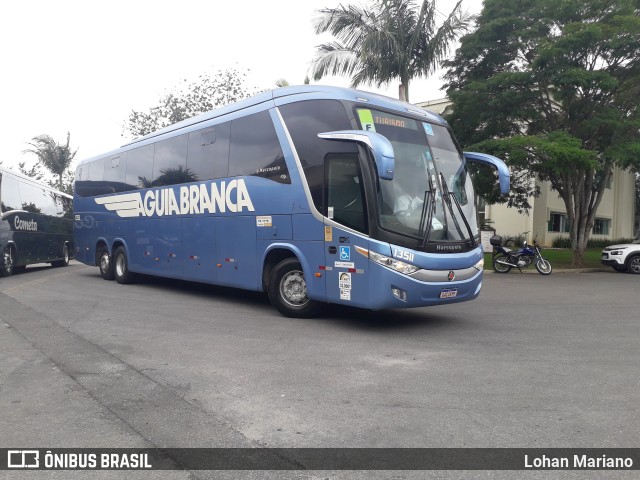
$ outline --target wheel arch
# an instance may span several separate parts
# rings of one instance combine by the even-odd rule
[[[304,271],[307,271],[305,264],[302,259],[304,258],[299,248],[289,244],[271,244],[264,253],[262,260],[261,284],[263,292],[266,292],[269,284],[269,278],[275,266],[282,261],[288,258],[294,258],[299,261]]]
[[[309,265],[301,251],[295,246],[288,244],[272,244],[265,252],[263,256],[262,263],[261,281],[262,291],[267,291],[269,278],[274,267],[282,261],[288,258],[295,258],[300,262],[303,268],[303,271],[309,271]]]
[[[20,259],[20,252],[17,245],[13,240],[9,240],[6,244],[4,248],[8,248],[12,249],[14,257],[13,262],[14,267],[17,266],[25,265],[27,263],[25,262],[21,262]],[[3,249],[0,249],[0,254],[2,254]]]
[[[624,264],[628,272],[633,273],[640,273],[635,271],[634,271],[631,266],[632,261],[636,260],[636,259],[640,261],[640,252],[636,252],[629,254],[629,255],[626,259]]]

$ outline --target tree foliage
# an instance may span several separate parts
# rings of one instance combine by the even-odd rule
[[[515,187],[521,198],[510,197],[511,205],[527,209],[522,192],[535,193],[533,178],[548,181],[565,203],[575,264],[582,265],[584,252],[607,181],[614,167],[629,168],[640,163],[640,112],[637,105],[640,92],[640,2],[636,0],[527,0],[518,1],[486,0],[476,30],[464,37],[454,59],[447,63],[448,94],[453,102],[453,112],[449,118],[460,141],[468,147],[502,156],[522,182]]]
[[[157,130],[180,121],[248,97],[252,94],[245,85],[246,73],[233,68],[225,70],[218,70],[213,76],[208,74],[201,74],[197,81],[189,82],[185,79],[182,84],[162,96],[156,106],[150,108],[148,112],[132,110],[123,131],[133,137],[143,136]]]
[[[50,185],[62,191],[71,192],[73,174],[70,170],[72,162],[77,152],[77,149],[72,151],[70,144],[70,134],[68,131],[66,143],[62,144],[57,143],[53,137],[45,134],[37,136],[32,138],[31,142],[26,143],[32,147],[23,151],[26,153],[33,153],[37,158],[37,163],[28,170],[25,166],[25,162],[20,163],[19,166],[21,172],[37,180],[42,180],[45,175],[42,171],[41,167],[43,167],[56,177],[58,181],[49,181]]]
[[[452,11],[441,24],[437,26],[436,0],[422,0],[419,5],[413,0],[375,0],[369,9],[354,5],[341,6],[319,10],[315,23],[316,34],[329,32],[339,40],[320,45],[312,66],[312,75],[316,81],[326,75],[351,75],[353,88],[363,84],[386,85],[395,80],[400,79],[399,99],[409,101],[409,81],[433,73],[448,54],[451,43],[467,28],[470,17],[461,12],[461,0],[457,1]]]

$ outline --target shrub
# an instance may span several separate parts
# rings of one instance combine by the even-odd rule
[[[587,248],[603,248],[612,245],[618,244],[631,243],[634,239],[625,238],[620,239],[590,239],[587,244]],[[571,243],[569,237],[558,237],[553,240],[552,245],[553,248],[564,248],[571,249]]]

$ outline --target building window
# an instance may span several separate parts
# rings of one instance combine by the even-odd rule
[[[594,224],[593,230],[593,234],[602,235],[609,235],[610,220],[608,219],[602,219],[596,218]]]
[[[569,232],[570,228],[569,227],[569,223],[566,214],[552,212],[550,215],[550,219],[548,223],[548,232]]]

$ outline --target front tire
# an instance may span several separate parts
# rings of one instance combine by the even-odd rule
[[[128,264],[128,258],[124,247],[120,245],[115,251],[113,258],[113,267],[114,271],[115,279],[119,284],[127,284],[132,282],[134,278],[134,274],[129,271]]]
[[[497,254],[493,259],[493,268],[495,272],[500,273],[508,273],[511,269],[513,267],[498,262],[498,260],[505,261],[507,261],[507,256],[503,254]]]
[[[540,258],[535,262],[535,266],[539,273],[543,275],[548,275],[552,273],[552,267],[550,263],[546,260],[542,258]]]
[[[625,264],[628,272],[631,273],[636,274],[640,274],[640,255],[634,255],[627,259],[626,263]]]
[[[277,264],[273,270],[269,280],[268,291],[269,298],[274,307],[284,316],[298,318],[310,318],[314,316],[319,312],[321,305],[319,302],[309,299],[307,295],[307,286],[303,270],[298,260],[294,258],[287,258]]]

